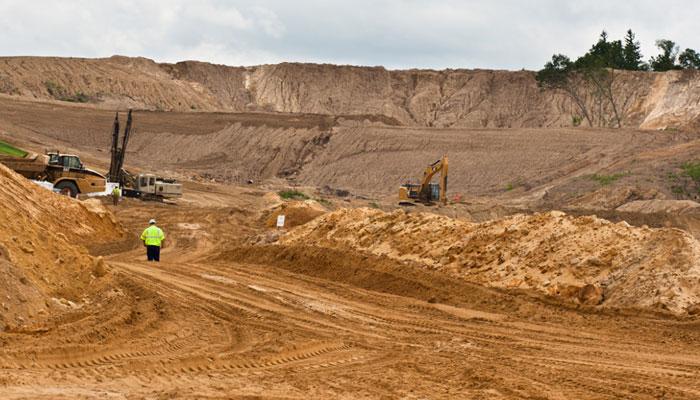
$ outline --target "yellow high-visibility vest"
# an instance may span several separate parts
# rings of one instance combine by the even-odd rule
[[[145,242],[145,245],[150,246],[156,246],[160,247],[162,242],[165,238],[163,231],[155,225],[151,225],[143,231],[141,236],[141,240]]]

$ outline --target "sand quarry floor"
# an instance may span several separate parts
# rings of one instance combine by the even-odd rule
[[[11,399],[327,398],[526,398],[561,399],[642,398],[700,398],[700,322],[696,318],[647,309],[584,306],[528,290],[509,290],[473,284],[435,269],[423,268],[374,254],[350,252],[295,243],[284,245],[274,241],[278,235],[266,220],[281,200],[261,190],[219,185],[190,184],[186,196],[175,205],[126,200],[116,208],[107,205],[127,232],[121,239],[92,247],[90,253],[104,256],[107,272],[98,295],[40,325],[0,332],[0,398]],[[136,237],[150,217],[157,218],[168,236],[160,264],[148,264]],[[253,243],[267,237],[272,244]]]
[[[0,399],[345,398],[427,399],[446,398],[511,399],[700,398],[700,222],[696,212],[664,212],[677,206],[668,178],[684,161],[695,160],[700,141],[695,133],[591,130],[438,130],[383,126],[314,115],[171,113],[139,112],[136,131],[127,159],[129,166],[160,171],[185,180],[185,196],[173,204],[125,200],[116,208],[104,201],[75,202],[46,193],[0,170]],[[38,152],[49,146],[79,154],[89,165],[106,169],[112,111],[0,99],[0,138]],[[414,175],[439,152],[450,151],[452,190],[480,196],[446,208],[396,210],[395,185]],[[138,238],[148,219],[156,217],[168,236],[160,264],[148,264]],[[320,202],[283,202],[275,191],[294,183]],[[600,187],[588,174],[625,172],[616,184]],[[279,213],[287,215],[288,230],[278,232],[273,225]],[[638,200],[653,209],[663,206],[659,214],[642,213]],[[252,177],[255,185],[235,186]]]

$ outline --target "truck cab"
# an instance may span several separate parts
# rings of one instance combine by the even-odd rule
[[[63,154],[52,152],[47,154],[49,158],[48,164],[52,166],[59,166],[64,168],[64,170],[68,169],[83,170],[84,166],[82,162],[78,156],[74,155]]]

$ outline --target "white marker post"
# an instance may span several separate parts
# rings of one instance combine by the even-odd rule
[[[278,215],[277,220],[277,222],[276,227],[280,229],[284,227],[285,221],[285,215]]]

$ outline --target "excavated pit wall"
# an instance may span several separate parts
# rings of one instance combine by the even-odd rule
[[[268,111],[338,115],[380,115],[404,125],[417,126],[480,128],[570,127],[580,112],[568,97],[560,92],[538,88],[533,71],[467,70],[387,70],[382,67],[366,67],[289,63],[244,67],[233,67],[190,61],[173,64],[159,64],[149,59],[115,56],[104,59],[17,57],[0,58],[0,94],[45,100],[85,101],[103,108],[143,108],[155,110],[240,112],[247,111]],[[700,73],[693,71],[647,72],[615,71],[613,85],[618,110],[624,126],[648,129],[695,126],[700,114],[700,105],[696,100],[700,94]],[[610,106],[605,104],[599,114],[608,126],[613,114]],[[585,101],[591,112],[598,110],[598,102],[589,94]]]

